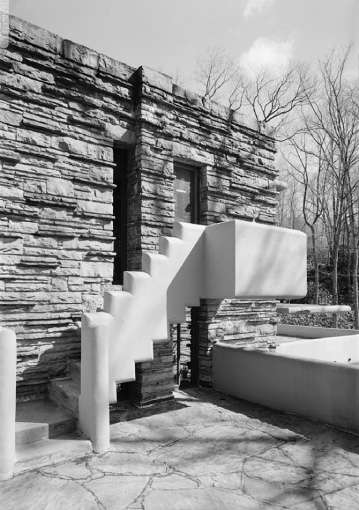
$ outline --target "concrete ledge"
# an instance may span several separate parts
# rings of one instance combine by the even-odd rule
[[[314,314],[317,313],[330,313],[334,314],[341,313],[346,313],[351,311],[351,307],[344,305],[324,305],[302,304],[286,304],[278,303],[276,307],[278,313],[283,314],[306,313]]]
[[[312,360],[317,360],[342,363],[357,362],[359,361],[359,335],[351,335],[345,336],[343,335],[339,337],[334,337],[314,339],[309,339],[299,340],[292,342],[286,342],[279,344],[276,348],[276,353],[287,355],[287,354],[297,356],[303,358],[308,358]]]
[[[286,324],[278,324],[277,329],[277,335],[284,335],[293,337],[304,338],[311,338],[309,339],[322,338],[335,337],[342,336],[355,335],[359,334],[359,330],[346,329],[326,328],[314,326],[288,325]]]
[[[359,433],[359,407],[357,403],[359,387],[359,368],[346,364],[335,363],[301,358],[294,356],[227,346],[222,344],[216,344],[213,349],[213,382],[215,389],[222,391],[234,396],[278,410],[299,414],[348,430]]]

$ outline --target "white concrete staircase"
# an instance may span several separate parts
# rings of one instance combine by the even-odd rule
[[[110,335],[110,376],[112,392],[109,400],[114,405],[117,400],[117,383],[135,380],[135,362],[153,360],[153,342],[167,340],[169,322],[182,322],[186,320],[185,313],[185,306],[198,306],[200,293],[202,289],[202,274],[196,270],[199,260],[203,255],[203,233],[206,227],[189,224],[176,224],[173,231],[173,237],[161,237],[159,243],[159,253],[143,253],[143,272],[124,272],[124,283],[122,291],[110,291],[105,293],[104,307],[105,313],[85,314],[90,322],[104,316],[110,321],[112,316],[112,325]],[[55,379],[49,384],[49,395],[52,400],[62,406],[75,416],[79,417],[79,399],[81,391],[81,363],[70,362],[67,377]],[[180,280],[187,282],[185,286],[176,285],[176,293],[171,292],[170,286],[174,279],[182,269],[193,276],[180,274]],[[83,392],[87,386],[86,379],[82,383]],[[112,363],[112,360],[121,360],[120,363]]]
[[[111,328],[109,350],[110,354],[109,362],[110,402],[116,402],[116,384],[135,380],[135,363],[153,360],[153,343],[168,340],[169,324],[186,321],[185,306],[199,306],[203,283],[203,274],[198,268],[203,257],[203,235],[206,227],[198,225],[176,223],[171,237],[160,237],[158,253],[144,253],[142,259],[142,271],[133,272],[129,271],[125,272],[123,290],[118,292],[105,292],[104,309],[113,319]]]
[[[185,321],[185,306],[198,306],[201,298],[273,298],[302,297],[306,292],[306,237],[303,233],[272,226],[233,220],[207,227],[185,223],[174,223],[172,237],[160,237],[158,253],[144,253],[142,263],[143,271],[124,273],[124,286],[122,292],[105,292],[104,312],[82,315],[82,344],[81,392],[79,400],[80,429],[91,439],[96,453],[110,449],[109,432],[108,402],[116,402],[116,384],[135,380],[135,363],[153,360],[153,343],[168,340],[169,324]]]

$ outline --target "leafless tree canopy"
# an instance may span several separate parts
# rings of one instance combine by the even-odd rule
[[[242,110],[255,116],[259,126],[270,123],[279,131],[282,127],[288,123],[290,115],[296,109],[306,104],[308,96],[314,88],[314,83],[310,83],[308,67],[300,63],[291,63],[287,68],[283,68],[280,73],[275,73],[268,68],[245,70],[223,49],[216,47],[208,47],[197,59],[197,66],[195,72],[195,77],[202,90],[203,98],[226,101],[230,108],[237,111]]]
[[[228,102],[229,106],[237,110],[241,107],[243,98],[243,90],[242,83],[243,79],[241,70],[234,60],[224,49],[217,47],[207,47],[203,53],[197,57],[197,62],[194,77],[202,89],[203,97],[210,100],[223,100]]]
[[[315,84],[315,91],[302,87],[307,96],[298,115],[297,129],[286,148],[286,160],[291,173],[301,185],[302,216],[312,235],[312,254],[315,272],[315,298],[318,299],[319,285],[319,272],[317,246],[316,242],[319,232],[323,232],[332,270],[332,303],[338,303],[340,298],[339,277],[339,262],[343,274],[343,260],[346,265],[347,285],[354,310],[354,327],[359,327],[358,265],[359,249],[359,137],[358,78],[354,79],[347,70],[351,48],[342,51],[333,52],[325,59],[319,63],[317,77],[311,82]]]

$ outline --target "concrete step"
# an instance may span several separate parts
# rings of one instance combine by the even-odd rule
[[[67,378],[56,379],[52,380],[49,386],[49,395],[50,399],[70,412],[74,416],[78,417],[78,403],[80,392],[80,382],[67,377]]]
[[[59,436],[54,439],[47,439],[37,442],[18,446],[16,449],[16,462],[14,472],[15,475],[31,470],[58,463],[76,459],[91,455],[92,451],[91,443],[88,439],[80,438],[77,434]]]
[[[77,426],[77,421],[75,417],[49,400],[37,400],[17,403],[16,410],[16,445],[28,444],[55,437],[64,434],[70,433],[76,430]]]
[[[33,469],[86,456],[92,454],[92,449],[90,441],[81,437],[77,431],[77,418],[68,411],[51,400],[47,399],[16,403],[16,454],[15,475]]]
[[[68,364],[68,377],[69,377],[75,381],[81,382],[81,362],[77,361],[70,361]]]
[[[78,401],[80,393],[80,383],[70,378],[64,378],[60,379],[54,379],[49,386],[49,397],[57,404],[63,407],[73,415],[78,417]],[[128,417],[129,411],[133,406],[129,401],[125,402],[121,401],[110,405],[110,423],[117,423],[121,421],[125,421]]]
[[[81,378],[81,362],[69,362],[68,369],[68,376],[66,377],[52,380],[49,386],[49,396],[54,402],[67,410],[74,416],[78,417],[78,403],[81,390],[81,386],[80,382]],[[113,424],[140,416],[140,413],[136,412],[136,407],[130,401],[119,394],[119,401],[113,404],[110,404],[110,424]]]

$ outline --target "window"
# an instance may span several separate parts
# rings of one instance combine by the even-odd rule
[[[174,183],[175,213],[175,221],[194,223],[199,223],[199,211],[198,188],[198,169],[187,165],[175,164],[174,169],[175,178]]]
[[[114,162],[116,165],[113,170],[113,182],[116,186],[113,192],[113,214],[114,216],[113,227],[115,239],[114,244],[114,250],[116,254],[114,260],[114,267],[113,284],[123,284],[123,273],[127,268],[127,180],[128,158],[128,150],[114,147]]]
[[[182,387],[198,385],[199,370],[198,366],[198,347],[199,343],[198,322],[198,307],[187,308],[187,319],[186,323],[172,328],[174,363],[174,374],[176,383]],[[174,169],[175,178],[174,183],[175,215],[174,221],[194,223],[199,223],[199,169],[188,165],[179,164],[175,164]]]

